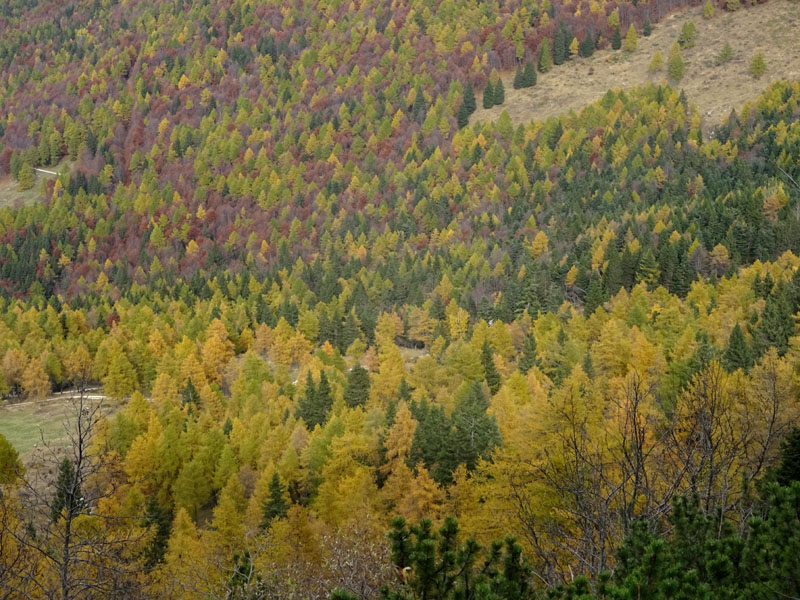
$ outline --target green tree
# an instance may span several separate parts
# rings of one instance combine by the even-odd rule
[[[523,82],[524,74],[522,65],[517,65],[514,76],[512,85],[514,89],[520,89],[525,87]]]
[[[739,324],[737,323],[730,334],[728,342],[723,354],[723,364],[727,371],[732,372],[738,369],[748,370],[753,364],[753,359],[752,352],[749,345]]]
[[[591,57],[594,52],[595,48],[595,42],[590,32],[587,31],[586,35],[580,43],[579,48],[579,52],[580,56],[586,58]]]
[[[20,165],[18,176],[18,186],[20,191],[24,191],[33,188],[34,184],[34,170],[30,162],[26,161]]]
[[[0,433],[0,485],[12,484],[22,472],[22,466],[20,462],[18,453],[11,443]]]
[[[553,64],[560,65],[564,63],[567,57],[567,44],[563,27],[559,26],[556,32],[553,47]]]
[[[636,50],[638,37],[635,29],[633,24],[631,24],[626,34],[624,42],[624,50],[628,52],[632,52]]]
[[[468,470],[473,470],[481,458],[488,458],[493,448],[499,445],[501,441],[500,434],[495,419],[486,414],[489,404],[481,382],[476,380],[472,385],[467,395],[456,405],[451,417],[453,425],[449,445],[452,456],[451,473],[459,464],[465,464]]]
[[[481,352],[481,359],[484,370],[485,379],[492,395],[496,394],[500,387],[501,383],[501,379],[493,360],[493,351],[487,340],[484,340]]]
[[[56,483],[56,487],[51,507],[51,519],[56,522],[63,514],[69,520],[83,509],[83,496],[80,485],[73,462],[69,457],[64,457],[59,464],[58,475]]]
[[[521,356],[519,362],[518,367],[521,373],[526,373],[534,366],[538,365],[537,350],[537,346],[533,332],[529,332],[525,338]]]
[[[754,78],[759,78],[767,71],[767,66],[765,58],[763,52],[758,51],[753,57],[750,64],[749,69]]]
[[[538,68],[539,72],[546,73],[552,68],[553,62],[549,40],[545,37],[540,44],[539,53]]]
[[[714,6],[711,0],[706,0],[703,9],[703,15],[704,19],[709,19],[713,18],[715,10],[714,11]]]
[[[680,53],[680,47],[676,41],[671,47],[668,59],[668,72],[669,76],[675,83],[679,83],[685,74],[685,66]]]
[[[730,43],[726,41],[715,60],[717,65],[721,65],[726,63],[733,59],[733,51]]]
[[[462,102],[459,106],[457,114],[457,125],[459,129],[463,128],[467,126],[469,122],[469,112],[464,102]]]
[[[361,365],[357,365],[352,368],[348,374],[347,383],[344,394],[344,398],[346,405],[352,408],[363,405],[368,401],[371,381],[368,373]]]
[[[612,37],[611,44],[612,49],[617,50],[621,49],[622,43],[622,39],[620,29],[618,24],[614,30]]]
[[[463,103],[469,115],[475,112],[476,108],[476,102],[474,88],[471,83],[465,87],[464,94]]]
[[[651,35],[652,31],[652,26],[649,20],[650,19],[646,19],[644,23],[642,32],[644,36],[644,37],[648,37]]]
[[[678,38],[678,43],[681,49],[691,48],[695,45],[697,33],[696,27],[692,20],[684,24]]]
[[[531,87],[536,85],[537,81],[537,74],[536,70],[532,61],[526,61],[522,77],[522,87]]]
[[[274,473],[269,485],[269,495],[262,505],[262,520],[260,525],[261,529],[268,529],[274,519],[285,517],[289,509],[289,505],[285,498],[285,489],[280,480],[278,473]]]
[[[489,109],[493,107],[495,103],[494,98],[494,88],[490,80],[488,80],[484,89],[483,95],[483,99],[482,104],[484,109]]]
[[[495,105],[502,105],[505,100],[505,94],[503,80],[499,78],[494,88],[494,92],[493,99]]]

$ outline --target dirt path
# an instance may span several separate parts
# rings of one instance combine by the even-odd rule
[[[672,16],[654,25],[650,38],[639,37],[637,51],[630,53],[609,50],[598,51],[589,59],[578,58],[556,67],[549,73],[539,75],[538,84],[533,88],[514,90],[512,86],[513,73],[503,73],[506,92],[506,103],[488,110],[480,108],[473,114],[472,121],[496,119],[505,109],[516,123],[541,120],[580,108],[602,97],[609,88],[638,86],[647,82],[666,81],[666,70],[652,74],[647,71],[653,55],[658,49],[666,61],[670,47],[687,21],[693,21],[697,29],[696,46],[682,51],[687,73],[677,87],[685,90],[690,102],[698,105],[706,130],[719,123],[734,109],[739,110],[746,101],[756,98],[772,80],[800,78],[800,3],[796,0],[770,0],[766,3],[731,13],[716,9],[716,14],[710,21],[702,18],[702,8],[695,8]],[[748,71],[752,55],[761,50],[766,57],[767,73],[759,79],[754,79]],[[716,65],[716,57],[727,40],[733,49],[733,59],[724,65]]]

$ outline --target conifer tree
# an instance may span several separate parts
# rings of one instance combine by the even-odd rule
[[[465,87],[464,94],[463,103],[469,115],[475,112],[476,108],[476,102],[474,88],[471,83]]]
[[[730,334],[728,342],[723,354],[723,364],[728,372],[732,372],[738,369],[748,370],[752,365],[753,361],[752,352],[744,336],[744,334],[738,322]]]
[[[494,447],[500,444],[500,434],[495,419],[486,414],[489,403],[481,383],[476,380],[472,385],[467,396],[457,404],[452,415],[453,428],[448,446],[452,454],[450,466],[450,473],[460,464],[465,464],[468,471],[473,470],[481,458],[487,458]]]
[[[521,65],[517,65],[512,85],[514,89],[519,89],[525,87],[524,82],[524,73]]]
[[[357,364],[352,368],[348,374],[347,385],[344,394],[344,399],[347,406],[352,408],[364,405],[368,399],[371,381],[368,373],[364,368]]]
[[[593,55],[595,48],[595,42],[592,35],[589,30],[584,38],[580,43],[579,48],[579,53],[581,57],[586,58],[590,57]]]
[[[463,100],[459,107],[457,114],[457,125],[459,129],[463,128],[467,126],[469,122],[469,113],[466,106]]]
[[[494,105],[502,105],[505,100],[505,94],[503,80],[499,78],[494,88],[494,93],[493,97]]]
[[[685,72],[685,66],[680,53],[680,47],[676,41],[671,47],[668,62],[668,73],[670,77],[675,83],[679,83],[683,77]]]
[[[484,109],[489,109],[493,107],[495,103],[494,98],[494,88],[490,80],[488,80],[484,89],[483,96],[483,105],[482,103]]]
[[[635,29],[632,23],[626,34],[624,45],[624,49],[628,52],[632,52],[636,50],[638,37]]]
[[[537,347],[535,338],[532,332],[529,332],[526,336],[523,347],[521,357],[519,361],[518,367],[521,373],[525,374],[534,366],[538,364],[537,353]]]
[[[663,69],[664,65],[663,57],[659,51],[656,51],[653,56],[650,63],[648,68],[649,72],[654,73]]]
[[[18,186],[20,191],[24,191],[33,188],[34,184],[34,170],[30,162],[26,161],[21,164],[18,174]]]
[[[540,44],[539,53],[538,70],[543,73],[547,72],[552,68],[553,62],[549,40],[545,37]]]
[[[531,87],[536,85],[537,81],[537,74],[536,70],[532,61],[528,60],[526,62],[523,74],[523,87]]]
[[[556,32],[554,41],[552,57],[553,59],[553,64],[560,65],[564,63],[566,59],[566,53],[565,51],[566,47],[565,34],[563,29],[560,25]]]
[[[281,482],[277,471],[269,482],[269,495],[262,505],[262,520],[260,525],[261,529],[268,529],[274,519],[286,516],[289,506],[284,496],[285,489]]]
[[[187,407],[190,412],[197,409],[199,405],[200,397],[198,392],[191,379],[191,377],[182,391],[181,396],[182,406]]]
[[[617,25],[614,30],[611,43],[612,49],[617,50],[621,48],[622,44],[622,40],[619,25]]]
[[[485,379],[492,395],[496,394],[500,387],[501,379],[494,363],[492,349],[487,340],[484,340],[481,351],[481,359],[483,366]]]
[[[644,36],[644,37],[648,37],[651,35],[652,31],[652,27],[650,22],[648,18],[644,23],[642,32]]]
[[[51,519],[54,521],[58,520],[62,513],[66,513],[68,520],[82,509],[82,495],[79,482],[76,476],[75,466],[70,458],[64,456],[59,465],[58,476],[53,500],[51,506]]]

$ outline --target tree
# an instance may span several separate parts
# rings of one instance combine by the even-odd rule
[[[464,94],[463,103],[469,115],[475,112],[476,108],[476,102],[474,88],[471,83],[465,87]]]
[[[566,53],[567,45],[565,33],[561,25],[557,29],[554,41],[552,57],[553,55],[553,64],[560,65],[564,63],[567,57]]]
[[[269,528],[274,519],[285,517],[289,509],[289,505],[285,498],[285,491],[284,487],[281,483],[278,473],[274,473],[269,485],[269,497],[262,503],[262,521],[260,526],[263,530]]]
[[[637,44],[637,34],[635,28],[633,24],[631,24],[626,34],[625,40],[623,46],[625,51],[632,52],[636,50]]]
[[[758,51],[753,57],[750,64],[749,68],[750,72],[754,78],[758,79],[766,72],[767,68],[765,58],[763,52]]]
[[[520,89],[525,87],[523,81],[524,74],[522,65],[517,65],[514,76],[512,85],[514,89]]]
[[[528,60],[525,64],[524,70],[522,76],[522,87],[531,87],[536,85],[537,81],[537,73],[532,61]]]
[[[706,1],[703,7],[703,19],[709,19],[713,18],[714,14],[714,6],[711,0],[706,0]]]
[[[344,394],[344,398],[346,405],[352,408],[364,405],[368,399],[371,382],[368,372],[364,368],[359,365],[355,365],[348,374],[347,383]]]
[[[651,35],[652,31],[652,27],[650,22],[649,19],[646,19],[643,26],[643,34],[645,37],[649,37]]]
[[[659,51],[656,51],[653,56],[648,69],[650,73],[654,73],[659,71],[663,69],[664,65],[664,61],[663,57]]]
[[[495,103],[494,100],[494,87],[489,79],[485,87],[483,92],[483,96],[482,105],[484,109],[489,109],[493,107]]]
[[[595,42],[592,36],[591,32],[587,32],[586,35],[580,43],[579,50],[580,56],[586,58],[591,57],[594,52],[595,48]]]
[[[676,42],[671,46],[668,61],[668,72],[669,76],[675,83],[679,83],[685,74],[685,66],[680,53],[680,45]]]
[[[738,369],[748,370],[753,364],[753,359],[752,352],[744,336],[742,329],[737,322],[731,333],[727,345],[723,354],[723,364],[728,372],[732,372]]]
[[[459,129],[463,128],[467,126],[469,122],[469,113],[466,106],[463,101],[459,106],[457,114],[457,125]]]
[[[39,359],[35,358],[29,361],[22,375],[22,387],[28,398],[35,399],[43,399],[50,393],[51,387],[49,377],[42,367]]]
[[[528,332],[525,339],[518,367],[521,373],[526,373],[534,366],[538,365],[537,348],[535,338],[533,332]]]
[[[501,379],[494,362],[492,349],[487,340],[485,339],[482,346],[481,355],[481,359],[483,366],[485,379],[490,390],[493,395],[496,394],[500,387]]]
[[[458,522],[449,515],[438,532],[434,530],[430,519],[423,519],[417,524],[409,527],[405,519],[399,516],[393,520],[389,536],[392,546],[392,562],[403,575],[403,583],[394,588],[384,587],[380,596],[385,600],[411,600],[417,598],[452,600],[461,598],[519,600],[533,597],[530,585],[531,568],[522,555],[522,547],[510,536],[502,543],[495,541],[487,552],[471,538],[460,543]]]
[[[622,39],[620,29],[618,24],[614,30],[612,37],[611,44],[612,49],[617,50],[621,49],[622,43]]]
[[[730,43],[726,41],[715,60],[717,65],[721,65],[726,63],[730,61],[733,57],[733,51]]]
[[[681,49],[691,48],[695,45],[697,33],[696,27],[692,21],[689,21],[684,24],[678,39],[678,43]]]
[[[495,419],[486,414],[489,404],[483,389],[482,383],[476,380],[471,386],[466,396],[458,403],[453,411],[452,418],[453,427],[449,444],[452,455],[451,473],[460,464],[465,464],[468,471],[475,469],[479,460],[488,458],[493,448],[499,445],[501,441],[500,434]]]
[[[539,52],[538,67],[539,72],[546,73],[552,68],[553,62],[549,40],[545,37],[540,44]]]
[[[34,182],[35,172],[30,162],[24,161],[21,166],[18,173],[18,186],[20,191],[24,191],[34,187]]]
[[[101,403],[88,400],[82,395],[73,401],[65,431],[69,441],[65,449],[52,447],[46,441],[35,458],[40,467],[27,474],[19,472],[15,488],[6,488],[0,495],[0,515],[17,514],[17,519],[0,519],[0,539],[13,539],[16,545],[28,551],[29,561],[11,567],[23,569],[13,574],[18,585],[15,597],[55,597],[68,600],[92,597],[121,597],[140,596],[139,579],[142,567],[142,541],[146,539],[141,517],[132,511],[127,515],[110,510],[125,496],[124,485],[97,485],[117,469],[116,456],[96,440],[106,414]],[[16,505],[17,490],[24,494],[25,501]]]
[[[505,95],[504,86],[501,78],[498,78],[497,84],[495,85],[493,99],[495,105],[502,105],[505,100]]]

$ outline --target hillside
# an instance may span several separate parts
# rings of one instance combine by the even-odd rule
[[[753,100],[734,114],[708,116],[686,89],[632,77],[603,84],[585,105],[545,119],[476,110],[485,84],[551,46],[562,56],[573,45],[595,58],[570,62],[542,75],[534,95],[562,77],[578,95],[580,69],[613,69],[649,60],[646,44],[667,44],[692,1],[301,0],[9,0],[0,7],[0,172],[19,199],[0,208],[0,598],[235,600],[555,600],[795,597],[800,586],[800,502],[800,80],[768,56],[768,74],[741,92]],[[785,2],[740,8],[726,0],[711,21],[698,20],[697,46],[686,50],[687,86],[720,32],[741,37],[741,14],[782,36],[797,16]],[[616,31],[642,31],[648,20],[655,30],[635,54],[604,60]],[[508,85],[506,107],[523,105]],[[36,169],[57,170],[59,175],[37,180]],[[789,39],[782,55],[788,62],[797,47]],[[54,425],[65,413],[70,422],[62,434]],[[78,401],[46,401],[63,392]],[[713,102],[735,101],[724,91]]]
[[[800,29],[800,10],[795,0],[780,0],[753,6],[743,10],[728,13],[718,9],[712,19],[703,19],[703,7],[696,7],[673,14],[657,24],[648,38],[640,34],[635,52],[615,51],[607,48],[588,58],[577,58],[540,75],[536,87],[513,90],[513,72],[503,72],[506,94],[505,104],[488,109],[479,108],[471,117],[471,122],[487,119],[496,119],[503,110],[507,111],[515,123],[545,119],[573,110],[577,110],[601,97],[610,88],[629,88],[650,82],[657,83],[667,80],[666,68],[652,74],[648,69],[655,51],[660,52],[666,62],[671,45],[677,40],[684,25],[691,20],[697,28],[696,45],[681,52],[687,68],[685,75],[676,87],[683,90],[691,102],[697,105],[706,131],[719,124],[734,110],[739,111],[745,103],[756,98],[769,82],[800,77],[800,43],[796,40]],[[749,71],[750,60],[758,52],[764,52],[768,67],[765,75],[756,79]],[[729,62],[718,64],[716,60],[726,42],[731,44],[733,55]]]

